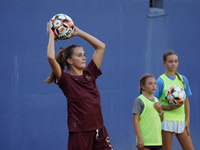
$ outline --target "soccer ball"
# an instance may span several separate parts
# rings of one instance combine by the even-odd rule
[[[74,24],[72,19],[68,16],[64,14],[58,14],[54,16],[53,16],[50,21],[51,23],[51,28],[53,31],[56,38],[57,39],[62,40],[69,39],[67,38],[71,37],[72,34],[74,30]]]
[[[173,86],[171,87],[166,91],[165,96],[166,101],[172,106],[177,106],[183,103],[186,98],[186,95],[184,90],[180,87],[176,86]]]

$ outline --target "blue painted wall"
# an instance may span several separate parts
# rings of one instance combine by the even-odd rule
[[[51,69],[46,58],[46,50],[48,39],[46,32],[46,25],[52,16],[58,13],[64,13],[69,15],[74,21],[76,26],[100,39],[107,45],[101,69],[104,74],[98,78],[97,83],[101,94],[102,108],[105,124],[108,130],[111,142],[114,148],[118,150],[130,150],[135,149],[135,135],[132,120],[132,105],[139,92],[139,80],[141,76],[147,73],[154,74],[156,78],[165,71],[162,65],[162,56],[164,52],[170,49],[176,51],[179,56],[179,66],[178,71],[186,76],[189,81],[193,95],[189,97],[191,108],[191,121],[190,128],[195,149],[200,148],[200,114],[199,110],[200,106],[198,90],[200,91],[199,83],[200,83],[199,72],[200,44],[199,40],[200,32],[200,2],[196,0],[169,0],[163,2],[163,7],[168,16],[153,18],[148,18],[149,10],[149,0],[99,0],[71,1],[61,0],[55,1],[51,0],[45,1],[37,0],[33,1],[19,0],[8,0],[1,2],[0,9],[1,14],[0,18],[1,24],[0,45],[1,49],[0,54],[0,71],[1,82],[0,89],[0,149],[5,150],[63,150],[67,149],[67,138],[68,136],[66,100],[61,91],[55,84],[47,85],[44,81],[48,76]],[[78,36],[68,41],[56,41],[56,52],[58,52],[60,46],[64,47],[74,43],[82,45],[86,52],[88,63],[91,58],[93,53],[92,47]],[[173,149],[180,150],[181,148],[174,136]]]

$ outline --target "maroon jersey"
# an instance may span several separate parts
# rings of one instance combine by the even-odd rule
[[[97,68],[97,67],[93,60],[91,60],[89,64],[87,66],[83,71],[83,75],[77,76],[73,76],[68,73],[66,73],[62,71],[61,77],[57,83],[62,90],[64,94],[67,98],[68,114],[68,127],[70,132],[85,131],[93,130],[101,128],[104,126],[101,108],[100,101],[100,94],[96,84],[96,78],[100,75],[102,74],[101,70]]]

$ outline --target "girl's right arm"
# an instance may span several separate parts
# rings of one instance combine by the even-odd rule
[[[61,70],[60,66],[56,60],[55,59],[55,46],[54,37],[55,39],[53,31],[51,30],[51,26],[50,22],[48,23],[47,24],[47,33],[49,36],[49,40],[47,48],[47,59],[55,75],[57,80],[59,80],[61,76]]]
[[[173,105],[167,106],[162,105],[162,109],[165,110],[171,110],[176,109],[182,106],[184,104],[181,104],[177,106],[171,106]]]
[[[144,143],[140,132],[139,121],[139,115],[137,114],[133,114],[133,122],[134,128],[137,138],[137,145],[136,145],[138,148],[139,149],[144,147]]]
[[[161,122],[162,122],[164,118],[163,114],[161,113],[163,112],[161,103],[160,102],[156,102],[155,101],[154,106],[157,110],[159,114],[161,114],[163,115],[160,115]]]

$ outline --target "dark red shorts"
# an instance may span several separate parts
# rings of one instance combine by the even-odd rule
[[[88,131],[80,132],[71,132],[69,133],[68,144],[68,150],[113,150],[113,149],[109,140],[109,138],[108,133],[106,127],[104,127],[97,130]]]

